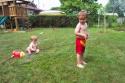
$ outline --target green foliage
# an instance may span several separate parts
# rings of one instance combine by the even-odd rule
[[[65,15],[61,15],[63,16],[30,16],[29,19],[33,27],[39,27],[43,26],[44,27],[66,27],[70,26],[75,27],[78,22],[78,20],[76,15],[71,15],[73,16],[69,15],[71,16],[67,15],[68,16]],[[97,24],[97,18],[93,17],[95,16],[89,15],[88,18],[88,23],[91,27],[92,26],[95,24]],[[96,15],[95,15],[96,17],[98,16]]]
[[[117,16],[114,16],[106,15],[106,24],[107,28],[114,28],[118,26],[117,21]],[[99,21],[100,25],[101,26],[103,27],[104,25],[104,15],[100,15],[100,23]]]
[[[78,12],[82,10],[86,10],[87,11],[89,15],[88,18],[88,22],[90,26],[91,26],[97,23],[98,14],[97,16],[98,11],[97,13],[98,9],[102,6],[100,5],[99,5],[95,2],[98,0],[60,0],[62,4],[60,9],[66,13],[66,14],[70,16],[74,15],[72,16],[77,15]]]
[[[42,26],[47,27],[60,27],[73,26],[75,27],[78,21],[77,22],[77,17],[75,16],[68,16],[62,15],[64,16],[32,16],[28,17],[30,18],[30,21],[33,27],[38,27]]]
[[[101,7],[96,3],[94,2],[98,0],[60,0],[62,4],[61,6],[61,10],[62,10],[68,15],[73,15],[77,14],[80,10],[84,10],[89,11],[90,14],[97,14],[98,7],[99,8]]]
[[[106,18],[107,22],[107,26],[108,28],[112,28],[117,27],[117,16],[108,16],[107,14]]]
[[[112,13],[110,12],[115,13],[117,13],[119,17],[124,17],[125,7],[125,3],[124,5],[125,1],[125,0],[109,0],[109,2],[106,7],[106,11]]]

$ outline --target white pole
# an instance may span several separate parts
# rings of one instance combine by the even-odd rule
[[[105,8],[104,11],[104,33],[106,30],[106,17]]]
[[[98,29],[100,26],[100,14],[98,14]]]

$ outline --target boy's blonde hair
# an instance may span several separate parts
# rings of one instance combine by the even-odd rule
[[[32,40],[37,40],[39,38],[35,35],[33,35],[29,38]]]
[[[87,11],[83,10],[82,10],[77,14],[80,15],[82,14],[87,15]]]
[[[78,14],[78,18],[82,18],[82,17],[86,18],[87,16],[87,11],[83,10],[81,10]]]

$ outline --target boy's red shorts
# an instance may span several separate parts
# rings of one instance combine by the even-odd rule
[[[82,55],[83,55],[84,51],[85,51],[85,47],[86,41],[85,39],[77,38],[76,39],[76,53]]]

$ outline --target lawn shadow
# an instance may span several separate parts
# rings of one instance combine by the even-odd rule
[[[89,63],[90,61],[90,63],[93,62],[94,62],[95,58],[94,60],[94,56],[86,56],[85,59],[85,61]]]

